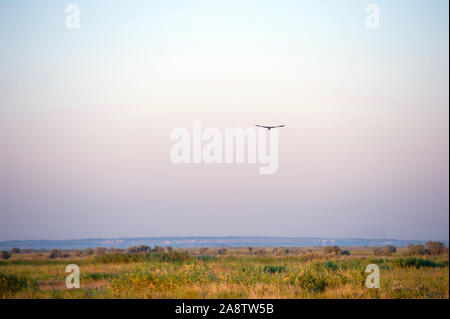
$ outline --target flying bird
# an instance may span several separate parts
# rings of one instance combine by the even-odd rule
[[[270,126],[256,125],[255,123],[255,126],[265,128],[269,130],[270,132],[270,129],[275,128],[280,128],[286,126],[284,125],[274,126]]]

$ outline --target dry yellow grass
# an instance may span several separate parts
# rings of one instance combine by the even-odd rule
[[[0,297],[5,298],[252,298],[449,298],[449,285],[448,254],[437,256],[405,256],[405,250],[400,250],[392,256],[375,257],[368,248],[352,248],[350,256],[325,255],[320,249],[281,248],[277,249],[270,248],[250,250],[246,248],[229,249],[225,252],[218,253],[217,249],[192,249],[187,253],[122,254],[117,255],[70,257],[49,260],[45,254],[19,254],[6,261],[0,261]],[[68,289],[65,285],[65,266],[72,263],[79,264],[81,273],[81,289]],[[365,266],[374,263],[380,267],[380,289],[370,289],[365,286]]]

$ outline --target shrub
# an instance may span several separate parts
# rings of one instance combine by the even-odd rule
[[[406,268],[409,267],[413,267],[417,268],[417,269],[426,267],[433,268],[444,268],[448,266],[448,261],[445,261],[441,263],[435,262],[430,260],[412,257],[413,258],[402,258],[395,260],[394,259],[394,264],[398,265],[398,266]]]
[[[373,252],[375,256],[389,256],[396,252],[396,247],[388,245],[387,246],[381,247],[375,247],[373,248]]]
[[[0,272],[0,298],[10,293],[15,293],[20,290],[26,288],[33,288],[36,286],[36,282],[25,277],[15,275],[11,273],[7,272]]]
[[[128,248],[128,252],[132,253],[136,253],[139,252],[139,248],[135,246],[131,246]]]
[[[429,252],[425,247],[424,245],[419,244],[415,245],[413,244],[409,244],[408,247],[408,253],[411,255],[424,255],[429,254]]]
[[[151,251],[156,252],[163,252],[165,251],[164,247],[159,246],[155,246],[155,248]]]
[[[173,289],[178,283],[176,279],[166,280],[168,279],[155,272],[148,272],[141,270],[137,270],[131,273],[126,273],[121,275],[117,278],[113,279],[110,286],[111,292],[115,295],[123,296],[123,294],[134,297],[138,295],[144,298],[149,298],[156,292],[154,291],[164,288]]]
[[[319,292],[324,290],[326,287],[326,278],[323,273],[317,274],[314,273],[310,271],[309,271],[302,273],[296,280],[300,287],[309,291]]]
[[[181,262],[189,260],[190,258],[189,254],[186,252],[174,251],[162,254],[161,255],[161,261],[172,262]]]
[[[7,251],[0,251],[0,259],[9,259],[11,257],[11,253]]]
[[[312,264],[312,269],[317,271],[321,271],[330,270],[335,271],[339,269],[339,268],[338,264],[332,261],[328,261],[324,262],[319,262]]]
[[[263,271],[267,273],[281,273],[286,271],[286,268],[282,266],[278,266],[268,265],[263,267]]]
[[[218,254],[223,255],[225,255],[227,253],[227,249],[223,248],[218,250]]]
[[[100,255],[104,255],[106,251],[107,250],[103,247],[96,247],[95,250],[95,255],[100,256]]]
[[[156,245],[154,249],[151,249],[151,247],[146,245],[140,245],[139,247],[135,246],[131,246],[128,248],[128,252],[133,253],[137,253],[142,252],[146,253],[149,252],[164,251],[164,248],[157,246]]]
[[[397,248],[393,246],[389,245],[387,245],[383,247],[383,251],[385,254],[390,256],[390,255],[394,254],[397,250]]]
[[[21,250],[18,248],[14,248],[10,250],[11,254],[19,254]]]
[[[445,253],[445,245],[441,242],[437,242],[427,241],[425,245],[431,255],[441,255]]]
[[[62,251],[55,249],[53,250],[51,250],[49,256],[50,259],[61,258],[65,257],[64,253]]]
[[[374,255],[377,256],[382,256],[383,254],[382,248],[378,247],[374,247],[372,250]]]
[[[349,256],[351,255],[351,252],[348,250],[342,250],[342,255]]]
[[[90,247],[88,247],[84,252],[85,255],[88,256],[92,255],[94,254],[94,250]]]
[[[144,245],[140,245],[138,248],[138,252],[146,252],[157,251],[155,250],[153,250],[149,247],[151,246]],[[157,245],[155,248],[156,249]]]
[[[337,246],[326,246],[324,247],[323,248],[323,253],[329,255],[327,254],[342,255],[342,250]]]

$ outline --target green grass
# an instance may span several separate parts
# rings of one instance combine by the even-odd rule
[[[8,272],[0,272],[0,296],[2,297],[14,294],[24,289],[35,289],[37,283],[33,279],[18,275]]]
[[[337,256],[323,255],[320,250],[306,251],[264,249],[262,253],[260,248],[257,254],[246,249],[228,248],[225,254],[214,249],[207,250],[208,255],[198,250],[145,253],[117,253],[98,256],[72,257],[48,260],[43,256],[36,259],[26,255],[15,255],[10,260],[0,261],[0,298],[448,298],[449,282],[448,254],[437,256],[421,256],[405,257],[401,250],[392,256],[374,257],[368,250],[350,248],[351,255]],[[81,289],[66,289],[65,284],[66,273],[64,268],[69,264],[76,264],[80,266],[80,277]],[[377,264],[380,269],[380,289],[365,288],[365,267],[370,264]]]

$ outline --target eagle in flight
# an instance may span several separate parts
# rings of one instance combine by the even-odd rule
[[[269,130],[270,132],[270,129],[275,128],[280,128],[286,126],[284,125],[274,126],[270,126],[256,125],[255,123],[255,126],[265,128]]]

